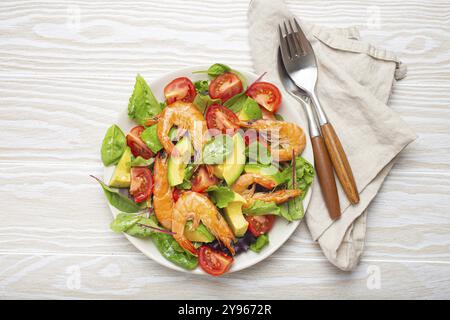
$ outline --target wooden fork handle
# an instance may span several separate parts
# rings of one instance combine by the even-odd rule
[[[321,127],[326,146],[332,162],[335,171],[349,201],[353,204],[357,204],[359,201],[359,195],[352,171],[346,155],[341,143],[333,127],[330,123],[324,123]]]
[[[337,219],[341,216],[340,209],[340,205],[337,191],[336,182],[334,176],[333,169],[323,137],[319,135],[311,138],[312,145],[315,161],[315,166],[320,185],[324,199],[326,205],[330,216],[333,220]]]

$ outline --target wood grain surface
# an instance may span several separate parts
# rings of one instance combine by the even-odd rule
[[[222,62],[252,72],[246,15],[249,1],[192,0],[110,1],[103,0],[43,1],[4,1],[0,3],[0,155],[0,201],[3,210],[0,228],[0,298],[95,298],[131,299],[174,298],[218,299],[233,298],[349,298],[402,298],[450,299],[450,3],[445,0],[420,1],[380,0],[368,1],[346,0],[288,0],[288,5],[295,13],[307,20],[329,26],[358,25],[365,40],[397,52],[402,61],[408,65],[408,77],[395,84],[390,104],[418,134],[418,139],[405,149],[369,210],[365,252],[360,265],[351,273],[341,272],[328,263],[303,224],[285,245],[268,259],[251,268],[216,279],[178,273],[158,265],[141,254],[121,235],[112,233],[108,228],[111,216],[100,189],[87,175],[102,175],[99,147],[105,131],[127,104],[137,72],[149,80],[184,66]]]

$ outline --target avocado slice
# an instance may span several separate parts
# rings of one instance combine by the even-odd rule
[[[248,227],[248,223],[244,216],[242,212],[242,205],[247,202],[243,197],[236,193],[235,192],[235,197],[234,201],[229,203],[228,205],[224,210],[224,215],[232,231],[236,237],[242,237],[246,232]]]
[[[114,171],[109,184],[110,187],[122,188],[126,188],[130,186],[131,180],[131,151],[129,147],[127,147],[121,157]]]
[[[200,223],[196,229],[192,229],[192,221],[188,221],[185,226],[184,233],[184,234],[188,240],[195,242],[203,242],[208,243],[214,241],[215,239],[214,235],[212,235],[210,231],[201,223]]]
[[[192,146],[190,141],[188,137],[183,137],[175,146],[174,151],[169,158],[168,163],[168,180],[170,186],[175,186],[181,184],[183,181],[185,174],[186,167],[189,162],[190,158],[192,154]]]
[[[233,151],[225,160],[223,164],[217,165],[214,171],[215,175],[223,177],[223,178],[230,187],[234,183],[241,174],[244,168],[246,158],[245,153],[245,145],[244,140],[240,134],[236,133],[233,137]]]
[[[244,104],[240,112],[239,113],[238,118],[243,121],[245,121],[257,119],[261,119],[262,117],[262,112],[257,102],[248,96],[247,99]]]
[[[247,173],[254,173],[262,175],[267,177],[274,181],[277,185],[285,182],[285,180],[282,175],[280,171],[276,167],[272,165],[252,164],[246,164],[243,170]]]

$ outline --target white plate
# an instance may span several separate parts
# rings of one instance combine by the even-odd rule
[[[301,221],[296,221],[290,223],[281,218],[277,218],[275,223],[269,234],[270,242],[259,254],[251,251],[237,255],[233,264],[228,273],[238,271],[249,267],[263,260],[269,256],[281,246],[286,241],[299,225]],[[195,274],[207,274],[199,267],[194,270],[187,270],[177,266],[163,257],[152,242],[151,239],[140,239],[125,234],[129,241],[144,254],[158,263],[169,268],[179,271],[187,272]],[[156,97],[160,101],[164,101],[163,90],[166,84],[175,78],[184,76],[190,78],[193,82],[199,80],[206,79],[206,75],[202,74],[192,74],[193,71],[202,70],[206,70],[209,66],[199,66],[184,69],[174,72],[168,74],[148,83]],[[307,144],[302,156],[311,163],[314,164],[313,154],[305,122],[298,111],[299,106],[288,106],[284,101],[279,112],[286,120],[296,123],[303,128],[307,137]],[[117,125],[126,133],[137,124],[128,118],[126,107],[117,120]],[[115,166],[111,166],[104,169],[104,181],[108,182]],[[311,199],[312,188],[311,186],[303,202],[305,212]],[[241,72],[246,78],[249,84],[257,79],[256,75],[246,72]],[[113,216],[117,215],[119,211],[110,205]],[[133,88],[129,88],[130,92]]]

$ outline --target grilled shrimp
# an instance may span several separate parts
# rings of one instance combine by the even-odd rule
[[[283,121],[263,119],[261,120],[240,123],[242,127],[259,131],[264,134],[263,131],[270,136],[269,142],[278,139],[279,145],[283,148],[271,148],[271,154],[274,159],[280,161],[287,161],[292,160],[293,157],[301,154],[305,147],[306,143],[306,137],[303,130],[295,124]]]
[[[259,200],[267,202],[274,202],[278,204],[285,202],[301,194],[301,190],[293,189],[279,190],[272,192],[259,192],[255,193],[255,184],[258,184],[262,186],[267,189],[272,189],[277,185],[272,179],[260,174],[252,173],[246,173],[239,177],[232,187],[233,191],[238,193],[244,197],[247,201],[244,207],[250,206],[255,200]]]
[[[153,202],[155,214],[157,219],[162,226],[170,230],[172,226],[172,220],[173,204],[172,191],[168,181],[167,158],[168,157],[159,155],[155,160],[154,169],[154,179],[153,198]]]
[[[157,131],[158,137],[166,152],[166,153],[171,154],[173,150],[174,146],[168,134],[170,130],[173,126],[177,126],[180,129],[188,131],[195,150],[201,153],[207,129],[206,122],[203,115],[194,104],[180,101],[176,101],[166,107],[158,117],[157,126]],[[154,118],[148,121],[154,121]]]
[[[254,184],[258,184],[262,186],[267,189],[273,189],[277,184],[271,179],[263,175],[258,174],[254,173],[246,173],[241,175],[231,187],[233,191],[245,197],[249,197],[253,196],[254,190]],[[249,187],[253,187],[250,190]]]
[[[254,193],[252,197],[248,199],[246,204],[244,204],[244,207],[248,207],[256,200],[260,200],[266,202],[273,202],[277,204],[280,204],[285,202],[300,195],[301,195],[301,190],[297,189],[287,189],[283,190],[278,190],[274,192],[260,192]]]
[[[175,204],[173,209],[172,224],[172,230],[175,234],[174,237],[179,244],[185,249],[197,256],[196,250],[191,242],[184,235],[184,230],[187,220],[192,219],[194,229],[201,221],[216,238],[227,247],[230,252],[234,255],[235,251],[232,243],[236,240],[226,221],[218,211],[215,205],[204,195],[196,192],[189,191],[182,194]]]

